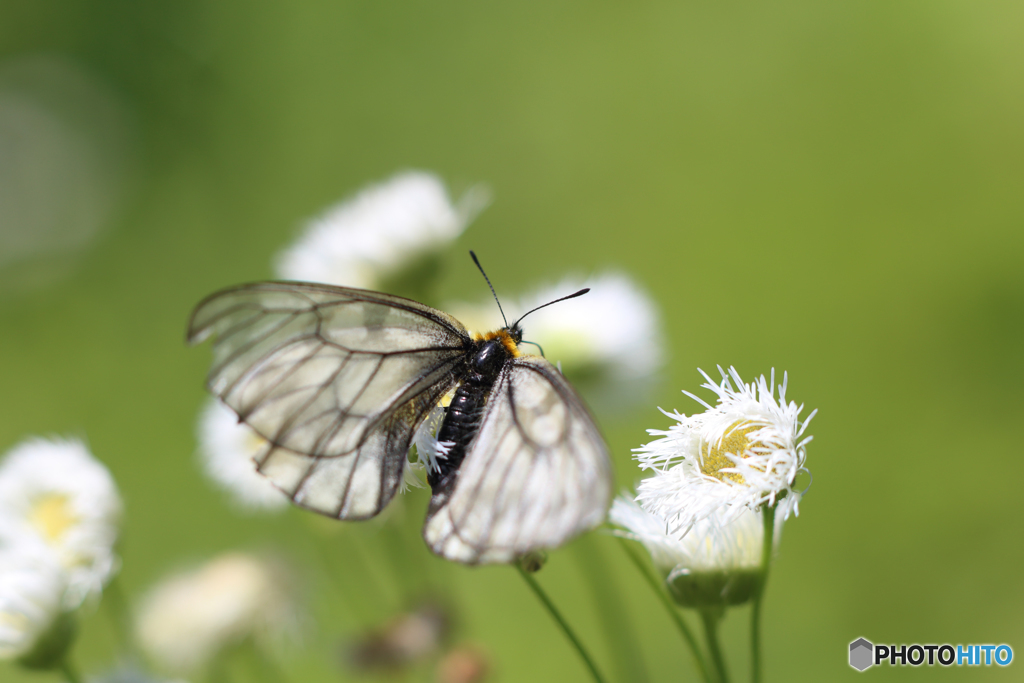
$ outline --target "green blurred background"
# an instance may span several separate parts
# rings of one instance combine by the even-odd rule
[[[184,347],[184,323],[193,304],[217,287],[271,276],[270,260],[307,218],[360,187],[406,168],[434,169],[458,191],[485,180],[496,198],[446,255],[442,298],[479,298],[484,285],[464,252],[478,250],[499,292],[518,293],[567,273],[624,268],[650,291],[662,309],[672,358],[652,404],[602,419],[622,488],[638,478],[629,452],[669,422],[654,408],[693,410],[678,390],[698,387],[697,367],[734,364],[745,376],[788,369],[791,398],[818,409],[808,461],[815,483],[786,529],[765,602],[767,681],[821,681],[855,676],[846,663],[848,643],[861,635],[877,643],[1007,643],[1024,655],[1020,426],[1024,364],[1024,5],[1013,1],[540,3],[257,1],[3,0],[0,4],[0,87],[29,89],[101,144],[85,162],[62,162],[68,146],[55,144],[41,174],[55,189],[32,196],[7,187],[0,261],[0,450],[31,434],[80,434],[111,468],[126,499],[122,581],[131,600],[169,570],[227,549],[278,549],[301,567],[313,627],[281,662],[291,681],[347,681],[336,643],[397,611],[406,580],[394,577],[379,523],[325,529],[297,509],[277,517],[240,517],[198,472],[194,432],[210,351]],[[574,654],[511,568],[449,568],[410,541],[408,572],[448,584],[460,613],[459,641],[478,643],[491,655],[497,681],[586,680]],[[631,680],[697,680],[672,626],[611,538],[594,534],[554,553],[539,577],[614,679],[623,673],[601,627],[602,615],[622,618],[591,567],[608,568],[646,667]],[[333,576],[366,597],[359,619],[315,566],[315,543],[360,548],[379,584],[375,598],[355,569]],[[74,656],[86,672],[99,672],[112,657],[111,625],[102,610],[86,619]],[[1017,662],[1009,668],[873,668],[867,675],[880,680],[931,673],[949,680],[1013,680]],[[746,610],[728,616],[724,634],[735,680],[747,679]],[[421,493],[402,501],[392,523],[414,536],[427,500]],[[57,679],[0,665],[0,678],[17,683]],[[46,237],[34,247],[25,225]]]

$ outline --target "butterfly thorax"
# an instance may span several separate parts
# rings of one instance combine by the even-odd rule
[[[473,335],[472,340],[477,346],[476,355],[483,353],[485,347],[490,348],[499,345],[504,348],[511,357],[518,357],[520,353],[518,346],[522,341],[523,331],[516,323],[515,325],[497,330],[481,334],[479,333]],[[497,342],[488,346],[487,342]]]
[[[436,436],[438,442],[449,446],[443,458],[437,459],[438,469],[428,472],[428,480],[434,494],[453,485],[459,467],[480,426],[487,401],[493,387],[506,363],[520,355],[518,344],[523,334],[517,326],[475,336],[472,341],[474,347],[469,354],[458,386]]]

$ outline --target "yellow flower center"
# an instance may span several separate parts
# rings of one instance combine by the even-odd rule
[[[77,522],[78,518],[72,510],[69,497],[65,494],[49,493],[37,498],[29,515],[29,521],[41,534],[49,542],[57,542],[66,531]]]
[[[764,425],[738,421],[730,425],[722,439],[714,445],[702,442],[701,449],[701,463],[700,468],[703,473],[723,481],[727,479],[738,484],[746,484],[743,476],[735,472],[723,472],[722,469],[735,467],[735,461],[729,458],[726,454],[745,458],[746,451],[751,447],[751,442],[746,435],[759,429]]]

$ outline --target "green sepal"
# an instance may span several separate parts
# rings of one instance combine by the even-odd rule
[[[669,592],[677,603],[683,607],[704,609],[718,607],[726,607],[744,604],[754,596],[759,582],[760,570],[744,570],[701,572],[694,572],[678,575],[666,582]]]
[[[55,621],[49,630],[41,636],[32,650],[20,657],[17,661],[23,667],[35,670],[51,670],[59,668],[64,660],[77,634],[77,624],[73,616],[69,613],[63,613]]]

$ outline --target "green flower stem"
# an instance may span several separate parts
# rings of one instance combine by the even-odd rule
[[[518,565],[515,566],[524,580],[545,607],[575,648],[589,670],[595,683],[605,683],[605,679],[601,675],[594,662],[578,638],[533,577]]]
[[[119,577],[115,576],[105,587],[103,595],[108,613],[113,623],[119,643],[118,644],[122,655],[133,655],[135,651],[131,612]]]
[[[769,571],[773,549],[773,543],[775,510],[774,506],[764,506],[762,511],[763,517],[763,542],[761,562],[761,571],[751,613],[751,639],[752,679],[753,683],[760,683],[762,679],[762,667],[760,625],[761,608]]]
[[[579,570],[588,584],[594,599],[596,611],[604,632],[607,647],[612,659],[617,680],[635,683],[646,683],[650,680],[641,655],[641,649],[622,596],[619,583],[609,570],[604,554],[594,535],[586,535],[574,545],[573,554]]]
[[[660,583],[627,539],[619,537],[620,544],[644,578],[646,582],[663,605],[690,649],[701,677],[708,683],[714,683],[702,652],[693,634]]]
[[[706,638],[712,662],[716,669],[716,677],[720,683],[728,683],[729,679],[718,637],[718,624],[724,612],[717,608],[707,608],[700,611],[704,626]]]
[[[59,668],[67,682],[68,683],[82,683],[83,680],[76,670],[70,662],[68,657],[66,656],[61,659],[59,664]]]

